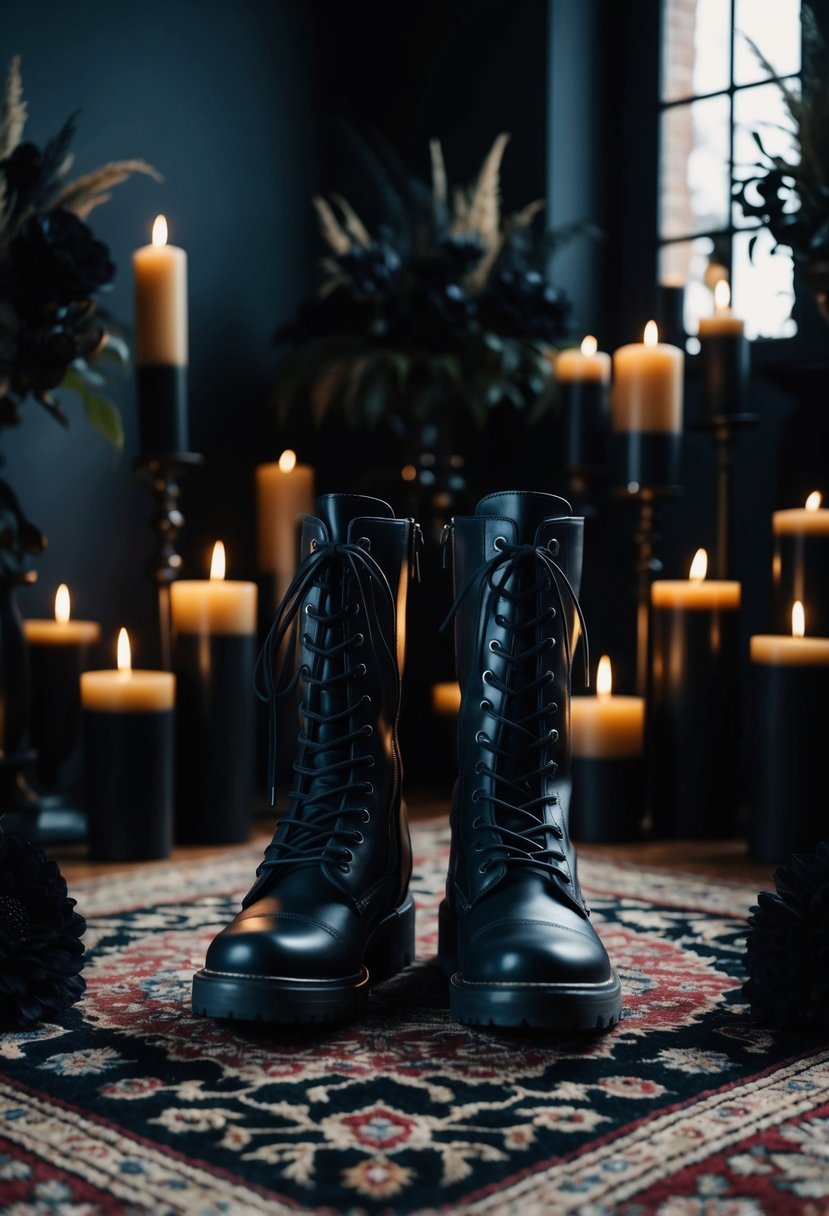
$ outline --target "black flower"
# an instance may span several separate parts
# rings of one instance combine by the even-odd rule
[[[111,282],[115,272],[107,246],[95,238],[90,228],[69,210],[56,208],[47,212],[30,216],[21,227],[10,246],[9,252],[14,295],[20,311],[27,312],[36,309],[39,301],[48,301],[57,305],[84,301]]]
[[[0,164],[6,181],[6,194],[16,212],[23,210],[27,196],[35,192],[40,183],[44,167],[43,154],[37,146],[27,141],[18,145],[7,159]]]
[[[85,990],[85,982],[81,975],[84,947],[81,939],[86,927],[84,918],[74,911],[75,901],[67,897],[67,886],[56,863],[48,859],[42,850],[12,836],[0,835],[0,1023],[24,1026],[42,1019],[50,1019],[76,1002]]]
[[[795,855],[789,866],[779,869],[774,876],[776,893],[760,892],[756,906],[751,909],[745,961],[749,977],[743,989],[756,1021],[776,1029],[798,1026],[829,1031],[829,841],[823,841],[812,855]]]
[[[503,336],[538,340],[554,344],[566,335],[572,306],[571,302],[564,292],[547,284],[543,276],[535,271],[506,271],[495,276],[480,303],[479,314],[484,327]]]

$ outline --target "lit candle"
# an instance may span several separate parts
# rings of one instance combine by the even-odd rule
[[[117,670],[89,671],[81,674],[80,687],[84,721],[85,787],[89,826],[90,855],[96,860],[145,860],[167,856],[172,845],[175,677],[169,672],[132,669],[130,640],[125,629],[120,630],[117,649]]]
[[[188,449],[187,385],[188,339],[187,255],[184,250],[167,243],[167,223],[164,216],[157,216],[153,226],[151,244],[138,249],[133,256],[135,279],[135,360],[138,376],[142,452],[148,455],[183,453]]]
[[[702,410],[704,418],[711,419],[745,414],[747,407],[746,401],[750,367],[749,345],[745,337],[743,320],[736,317],[730,307],[730,289],[727,279],[720,279],[714,287],[714,313],[711,317],[701,318],[699,323],[700,363],[702,374]]]
[[[810,852],[827,834],[827,791],[825,757],[829,726],[829,637],[806,636],[808,620],[802,603],[796,601],[791,608],[791,635],[756,635],[750,641],[751,675],[750,729],[752,793],[749,823],[749,851],[755,861],[786,862],[792,852]]]
[[[256,470],[256,482],[258,533],[258,569],[263,578],[263,611],[273,614],[296,570],[298,545],[298,524],[301,516],[314,513],[314,475],[311,466],[299,464],[293,451],[285,450],[276,462],[259,465]]]
[[[596,337],[586,336],[579,349],[566,349],[556,357],[555,372],[559,388],[563,426],[563,450],[566,469],[570,472],[601,467],[605,457],[605,441],[608,419],[608,390],[611,372],[611,360],[609,354],[599,351]]]
[[[100,638],[100,626],[97,622],[71,619],[70,591],[66,584],[61,584],[55,593],[54,620],[31,619],[23,623],[29,650],[31,682],[31,704],[30,725],[31,741],[37,752],[36,773],[39,780],[48,789],[57,784],[61,765],[70,758],[78,738],[80,719],[79,676],[88,667],[91,651]]]
[[[656,323],[650,320],[645,328],[644,342],[620,347],[613,356],[614,385],[611,400],[611,415],[616,451],[617,480],[635,493],[644,487],[675,485],[678,480],[679,441],[683,423],[683,394],[684,354],[678,347],[659,342]]]
[[[612,695],[612,663],[607,655],[601,657],[596,676],[596,695],[574,696],[571,702],[571,731],[573,787],[570,815],[570,831],[574,838],[585,841],[614,841],[637,838],[644,812],[644,795],[642,760],[644,733],[645,703],[642,697]]]
[[[209,580],[179,580],[170,585],[173,640],[173,667],[177,680],[177,803],[176,838],[179,843],[223,844],[240,842],[248,838],[253,808],[253,768],[255,741],[255,701],[253,689],[257,603],[256,583],[226,579],[226,556],[222,541],[215,542]]]
[[[657,580],[651,587],[652,627],[649,721],[649,749],[652,809],[655,829],[660,835],[682,838],[704,838],[734,834],[739,803],[740,707],[739,672],[739,613],[741,589],[739,582],[707,579],[707,553],[700,548],[692,562],[688,580]]]
[[[822,506],[822,494],[816,490],[809,494],[803,508],[776,511],[773,515],[772,522],[774,542],[772,573],[774,613],[774,627],[781,632],[788,631],[788,619],[791,603],[796,600],[803,602],[810,622],[810,632],[822,636],[829,636],[829,511]]]

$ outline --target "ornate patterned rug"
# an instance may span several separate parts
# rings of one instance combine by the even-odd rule
[[[155,1214],[468,1212],[716,1216],[829,1212],[829,1044],[777,1039],[752,1026],[739,992],[745,914],[756,893],[752,889],[606,863],[582,862],[582,875],[600,930],[623,980],[626,1012],[618,1029],[605,1037],[536,1037],[468,1031],[448,1020],[442,982],[435,966],[436,916],[448,845],[446,827],[420,824],[415,830],[420,962],[374,994],[365,1022],[326,1033],[242,1031],[190,1017],[190,979],[215,931],[228,920],[259,856],[249,849],[199,864],[75,884],[80,909],[89,919],[88,995],[63,1024],[0,1037],[0,1210],[13,1216],[151,1211]]]

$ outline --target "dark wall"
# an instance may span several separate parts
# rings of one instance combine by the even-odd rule
[[[72,110],[81,109],[75,169],[83,173],[109,160],[140,156],[165,175],[161,186],[147,179],[133,179],[90,218],[95,230],[110,246],[119,274],[106,306],[128,326],[133,318],[131,250],[147,241],[155,213],[167,214],[171,240],[185,247],[190,258],[191,442],[208,459],[204,470],[193,476],[184,502],[190,519],[184,543],[189,575],[202,572],[210,540],[219,535],[228,542],[231,575],[253,575],[252,467],[257,460],[275,457],[283,447],[266,400],[277,360],[269,339],[276,325],[290,316],[312,280],[315,235],[308,199],[317,181],[317,113],[306,6],[285,0],[170,0],[127,5],[94,0],[68,5],[41,0],[23,0],[0,7],[0,45],[5,56],[21,53],[31,138],[40,142],[54,133]],[[137,430],[132,376],[125,377],[114,394],[126,421],[126,448],[119,458],[86,424],[71,398],[66,398],[73,425],[68,435],[31,403],[20,431],[3,439],[9,474],[31,515],[49,535],[49,550],[38,563],[39,584],[21,595],[24,614],[50,613],[56,583],[67,580],[75,593],[75,613],[102,619],[108,642],[121,622],[137,629],[138,659],[152,659],[153,598],[142,572],[152,546],[146,523],[151,503],[132,472]]]

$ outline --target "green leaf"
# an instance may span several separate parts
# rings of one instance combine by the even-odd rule
[[[60,387],[75,393],[81,400],[86,417],[92,427],[96,430],[119,452],[124,448],[124,433],[120,412],[111,402],[94,391],[78,368],[70,368],[63,380]]]

